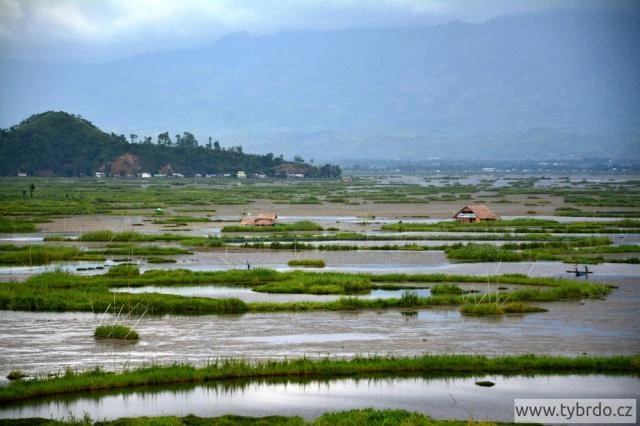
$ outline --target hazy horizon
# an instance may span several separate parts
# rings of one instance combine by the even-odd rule
[[[0,0],[0,127],[7,128],[36,113],[54,109],[82,115],[104,131],[155,139],[159,133],[193,132],[203,145],[210,137],[225,146],[242,145],[247,152],[299,155],[321,161],[359,157],[403,159],[452,158],[546,158],[598,156],[621,158],[640,155],[640,85],[638,81],[640,30],[640,3],[633,1],[568,0],[558,1],[423,1],[401,0],[373,1],[204,1],[36,1]]]

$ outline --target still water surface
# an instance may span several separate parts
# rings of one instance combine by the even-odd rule
[[[126,287],[112,289],[113,292],[136,293],[156,293],[177,295],[193,297],[224,298],[238,298],[246,302],[270,302],[275,303],[305,301],[331,301],[350,296],[340,295],[289,294],[262,293],[254,291],[250,288],[221,286],[205,285],[203,286],[160,286]],[[372,290],[367,294],[361,295],[352,295],[349,297],[356,297],[364,299],[400,298],[406,290],[385,290],[378,289]],[[429,297],[431,293],[430,289],[411,289],[420,297]]]
[[[0,418],[23,418],[36,417],[60,419],[69,417],[70,413],[78,417],[88,413],[93,420],[113,419],[121,417],[172,415],[183,416],[190,414],[206,417],[234,414],[252,416],[282,415],[314,418],[326,412],[372,407],[379,409],[402,409],[424,413],[436,418],[513,421],[513,399],[518,398],[633,398],[640,394],[640,378],[629,376],[583,375],[523,377],[491,375],[459,378],[409,378],[345,379],[299,382],[292,381],[222,382],[215,384],[166,388],[87,396],[80,398],[69,397],[25,403],[0,408]],[[497,384],[493,387],[480,387],[474,383],[479,380],[491,380]]]

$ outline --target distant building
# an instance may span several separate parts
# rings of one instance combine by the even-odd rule
[[[243,171],[238,171],[236,175],[237,178],[240,179],[245,179],[247,176],[245,172]]]
[[[240,224],[246,226],[275,226],[278,222],[278,216],[274,212],[270,214],[262,214],[255,216],[247,215],[242,217]]]
[[[470,205],[464,207],[457,213],[453,217],[456,221],[460,222],[464,222],[473,223],[483,221],[499,220],[500,216],[493,212],[490,208],[485,205]]]

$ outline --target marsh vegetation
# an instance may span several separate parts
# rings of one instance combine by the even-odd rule
[[[339,315],[399,313],[408,321],[438,306],[468,321],[503,321],[534,313],[543,319],[550,302],[579,301],[598,303],[616,289],[593,278],[586,280],[498,273],[506,262],[534,263],[544,261],[586,264],[608,262],[637,263],[640,253],[636,235],[640,234],[640,191],[635,180],[602,180],[594,182],[565,178],[445,176],[413,177],[408,183],[397,177],[360,176],[344,182],[332,180],[296,180],[207,178],[162,180],[33,179],[38,190],[33,197],[23,197],[25,180],[4,177],[0,189],[0,232],[45,240],[0,244],[0,264],[11,266],[52,265],[46,273],[33,273],[22,282],[5,282],[0,287],[0,309],[39,312],[119,312],[131,319],[146,314],[162,322],[163,315],[259,316],[287,312],[294,316],[313,311],[336,311]],[[356,356],[347,359],[279,359],[255,362],[237,359],[217,359],[200,368],[192,365],[149,366],[116,374],[97,368],[81,372],[67,369],[56,377],[16,382],[0,390],[0,400],[5,401],[97,389],[118,389],[147,384],[192,383],[241,377],[328,377],[344,375],[401,374],[408,372],[523,372],[534,375],[544,371],[611,371],[637,375],[638,357],[470,357],[444,354],[412,359]],[[402,262],[395,272],[363,273],[356,263],[365,251],[400,257],[435,252],[450,264],[479,263],[494,265],[495,274],[405,273]],[[335,299],[319,301],[245,301],[235,297],[218,298],[114,291],[115,289],[202,286],[236,287],[266,294],[334,295]],[[220,271],[198,270],[198,263],[217,258],[226,263],[228,253],[254,260],[267,252],[278,252],[282,260],[265,269],[252,260],[251,269],[231,264]],[[464,225],[449,219],[464,204],[490,204],[506,218],[498,221]],[[404,419],[414,413],[361,411],[322,416],[317,423],[370,418]],[[243,215],[277,211],[281,223],[266,227],[238,226]],[[137,331],[114,323],[96,328],[96,335],[131,339]],[[86,262],[101,262],[99,275],[75,274],[56,266],[73,261],[79,272]],[[350,272],[337,272],[332,262],[343,253],[356,261]],[[376,298],[366,297],[380,288],[402,291],[392,297]],[[117,347],[121,343],[101,342],[91,344]],[[415,289],[431,288],[425,297]],[[318,270],[289,270],[298,267]]]

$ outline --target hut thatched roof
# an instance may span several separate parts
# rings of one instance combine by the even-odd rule
[[[452,217],[456,219],[470,215],[475,215],[476,220],[496,220],[500,219],[500,216],[493,212],[488,206],[484,205],[469,205],[464,207],[457,213]]]

